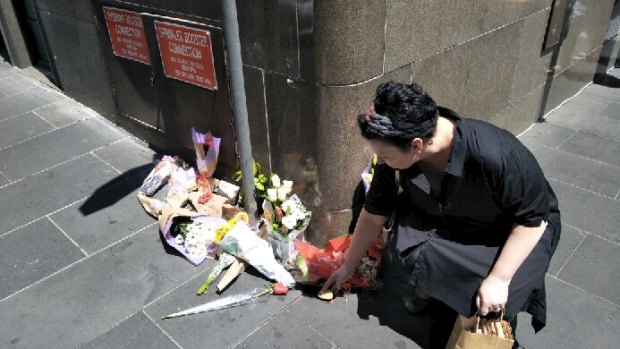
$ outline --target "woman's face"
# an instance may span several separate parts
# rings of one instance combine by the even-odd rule
[[[373,139],[368,141],[372,149],[377,156],[377,162],[387,164],[390,168],[397,169],[405,169],[410,167],[417,161],[419,160],[420,148],[416,141],[414,140],[408,150],[403,150],[395,146],[380,140]]]

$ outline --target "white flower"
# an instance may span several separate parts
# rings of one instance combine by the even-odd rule
[[[273,202],[277,201],[277,197],[278,193],[277,189],[269,188],[271,189],[267,189],[267,200]]]
[[[293,181],[287,180],[283,180],[282,183],[282,187],[286,189],[288,195],[292,190]]]
[[[271,178],[271,181],[274,188],[279,188],[281,186],[281,182],[279,176],[277,174],[273,174]]]
[[[174,239],[177,244],[180,245],[184,243],[184,239],[182,235],[180,234],[178,234]]]
[[[277,195],[279,200],[282,201],[286,200],[287,196],[288,192],[287,194],[286,188],[281,188],[277,189]]]
[[[302,212],[298,207],[289,214],[294,217],[295,217],[296,220],[302,220],[305,218],[305,214],[306,213]]]
[[[282,211],[287,215],[295,209],[295,205],[292,201],[288,200],[288,201],[283,202],[281,206]]]
[[[282,219],[282,224],[286,226],[287,228],[292,229],[297,225],[297,220],[295,217],[288,215],[290,216],[284,216]]]

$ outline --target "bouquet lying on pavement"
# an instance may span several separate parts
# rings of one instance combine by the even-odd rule
[[[306,242],[298,241],[293,242],[299,254],[295,260],[295,264],[287,268],[297,282],[310,285],[319,285],[328,278],[337,269],[344,263],[345,254],[351,242],[352,236],[348,235],[329,240],[326,249],[320,249]],[[377,277],[381,261],[381,250],[383,247],[383,240],[377,239],[369,249],[358,265],[354,274],[351,278],[341,285],[341,289],[347,291],[353,288],[359,288],[376,289],[381,287],[382,283]]]

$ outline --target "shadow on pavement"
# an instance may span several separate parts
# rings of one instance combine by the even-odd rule
[[[358,291],[358,316],[363,319],[368,319],[371,315],[377,318],[382,326],[387,326],[399,334],[409,338],[422,348],[444,348],[451,332],[457,315],[455,311],[438,301],[432,301],[424,312],[415,315],[408,313],[402,304],[402,298],[410,294],[411,289],[407,282],[408,276],[403,267],[394,256],[393,246],[388,245],[385,251],[381,271],[384,287],[379,291]]]
[[[113,205],[140,187],[144,178],[152,168],[153,164],[148,163],[131,169],[107,182],[94,191],[92,195],[79,207],[79,211],[85,216],[89,215]]]

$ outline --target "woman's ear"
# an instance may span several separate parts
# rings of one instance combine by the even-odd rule
[[[423,141],[421,138],[414,138],[411,142],[411,147],[414,151],[418,151],[421,150],[424,142]]]

